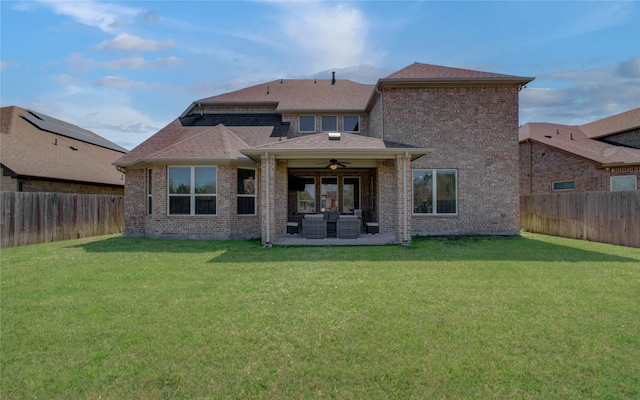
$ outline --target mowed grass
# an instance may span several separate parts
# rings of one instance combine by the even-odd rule
[[[575,399],[640,399],[640,250],[530,234],[510,238],[415,238],[411,246],[261,248],[259,241],[215,241],[159,240],[110,236],[5,249],[1,253],[1,398],[6,399],[100,398],[105,399],[227,399],[422,399],[426,398]]]

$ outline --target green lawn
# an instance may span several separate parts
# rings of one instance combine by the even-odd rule
[[[158,240],[110,236],[5,249],[1,250],[1,397],[5,399],[130,399],[137,398],[338,399],[459,398],[504,399],[635,399],[640,398],[640,249],[526,234],[518,238],[418,238],[410,246],[261,248],[259,241],[214,241]]]

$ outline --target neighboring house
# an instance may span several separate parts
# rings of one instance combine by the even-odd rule
[[[116,162],[117,166],[126,169],[125,212],[125,234],[155,237],[232,238],[260,237],[264,244],[276,243],[287,231],[288,224],[300,223],[306,215],[317,213],[362,214],[363,221],[376,223],[378,232],[393,236],[395,242],[408,243],[414,235],[459,234],[519,234],[518,153],[518,92],[531,78],[414,63],[370,85],[339,79],[277,80],[193,102],[181,116]]]
[[[0,162],[2,169],[1,191],[36,192],[46,192],[124,195],[124,174],[114,167],[113,162],[124,155],[127,150],[85,129],[31,110],[11,106],[1,108],[0,123],[1,127],[0,142]]]
[[[569,191],[600,191],[637,190],[640,176],[640,107],[633,110],[579,126],[548,123],[527,123],[520,128],[520,193],[524,195]]]

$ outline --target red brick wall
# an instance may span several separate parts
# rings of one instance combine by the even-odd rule
[[[24,180],[18,180],[22,187],[22,192],[41,192],[64,193],[92,194],[103,195],[123,195],[124,191],[124,187],[118,187],[97,185],[63,182],[29,179]]]
[[[413,215],[411,221],[413,235],[447,234],[515,234],[519,233],[518,162],[518,89],[514,87],[440,87],[436,88],[392,88],[384,90],[384,136],[385,140],[407,143],[432,149],[432,153],[413,162],[413,168],[457,169],[458,176],[458,216],[433,216]]]
[[[640,167],[614,168],[610,169],[598,168],[598,164],[591,161],[540,143],[528,141],[520,144],[520,171],[521,176],[520,183],[520,195],[553,193],[552,185],[554,181],[564,181],[573,180],[576,192],[591,191],[610,191],[610,176],[635,175],[640,179]]]
[[[141,169],[127,169],[127,181],[125,201],[125,234],[132,235],[143,235],[151,237],[225,239],[243,239],[260,237],[259,215],[237,215],[237,167],[229,165],[217,165],[217,216],[168,216],[167,165],[154,165],[152,174],[153,180],[152,189],[153,206],[152,215],[147,215],[146,208],[145,175],[147,170]]]

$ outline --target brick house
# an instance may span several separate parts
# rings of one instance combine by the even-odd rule
[[[90,131],[35,111],[13,106],[1,108],[0,120],[1,130],[1,145],[0,162],[2,170],[0,191],[74,193],[81,194],[124,195],[124,175],[114,167],[113,163],[128,151]]]
[[[640,108],[626,112],[579,126],[548,123],[527,123],[520,128],[520,194],[537,194],[567,191],[596,191],[637,190],[640,177]]]
[[[518,161],[518,92],[531,78],[415,63],[369,85],[339,79],[277,80],[193,102],[181,116],[114,163],[126,170],[125,207],[125,234],[155,237],[232,238],[261,238],[264,244],[276,243],[287,234],[289,225],[296,226],[313,213],[355,214],[397,243],[408,243],[414,235],[457,234],[519,234]]]

